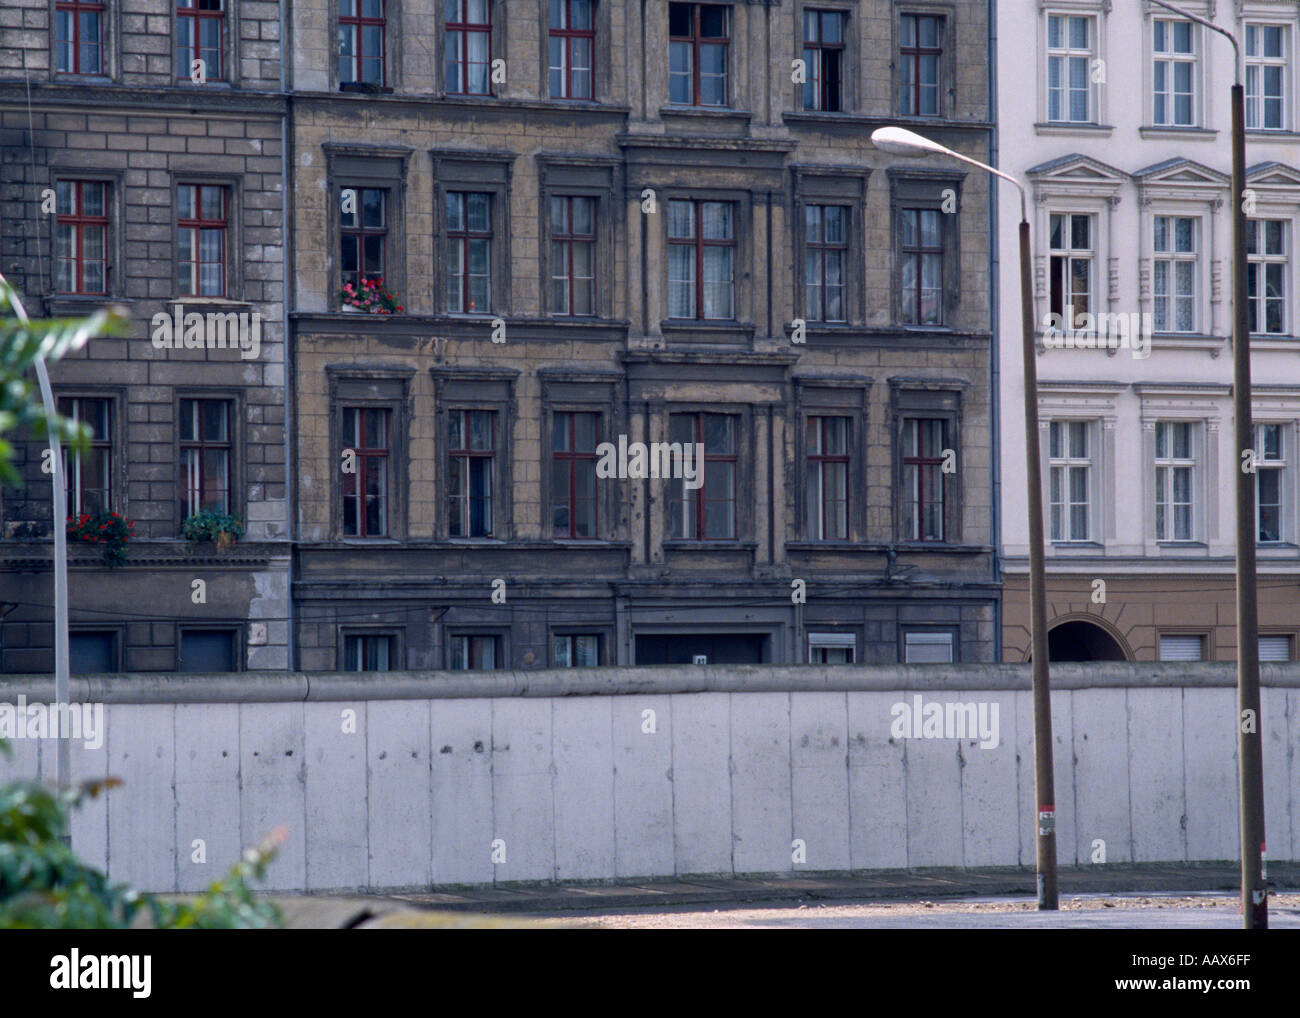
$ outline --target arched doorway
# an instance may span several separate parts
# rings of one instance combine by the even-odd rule
[[[1106,629],[1090,621],[1075,620],[1061,623],[1048,632],[1049,662],[1123,661],[1128,659],[1123,647]]]

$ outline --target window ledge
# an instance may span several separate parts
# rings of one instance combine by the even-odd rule
[[[1139,128],[1139,135],[1144,138],[1182,138],[1190,140],[1202,140],[1211,141],[1216,139],[1220,131],[1199,127],[1160,126],[1148,125]]]
[[[1208,546],[1205,542],[1197,540],[1177,541],[1179,540],[1156,540],[1156,547],[1161,550],[1169,550],[1208,551]]]
[[[364,82],[339,82],[339,92],[348,93],[356,93],[373,95],[380,94],[393,94],[395,89],[391,86]]]
[[[961,128],[986,130],[994,126],[991,121],[937,116],[886,116],[848,112],[799,111],[784,112],[783,121],[789,124],[804,124],[818,126],[850,126],[855,128],[904,124],[946,129]]]
[[[199,296],[175,296],[162,301],[166,305],[172,305],[199,306],[246,309],[250,309],[254,306],[254,302],[246,300],[223,297]]]
[[[1102,136],[1109,137],[1115,129],[1113,125],[1084,122],[1037,122],[1034,126],[1036,133],[1041,135],[1082,136]]]
[[[756,540],[709,539],[696,540],[690,539],[670,539],[663,542],[663,549],[676,551],[683,550],[751,550],[756,549],[758,545]]]
[[[1293,336],[1272,334],[1262,335],[1252,334],[1249,338],[1249,345],[1251,350],[1284,351],[1293,352],[1297,345],[1297,337]]]
[[[1054,550],[1088,552],[1089,553],[1104,550],[1104,545],[1100,542],[1088,540],[1082,540],[1078,541],[1051,541],[1050,546]]]
[[[659,116],[679,116],[744,120],[752,119],[752,111],[725,106],[716,106],[677,105],[669,104],[659,108]]]
[[[1277,138],[1278,139],[1295,139],[1300,138],[1300,132],[1292,130],[1257,128],[1246,128],[1245,133],[1248,138],[1256,138],[1262,140]]]

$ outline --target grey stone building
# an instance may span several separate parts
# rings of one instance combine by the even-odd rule
[[[296,663],[306,669],[542,667],[601,663],[993,660],[997,598],[992,522],[990,210],[987,180],[949,161],[898,161],[872,149],[870,130],[901,122],[987,161],[991,139],[987,4],[965,0],[689,3],[600,0],[301,0],[288,7],[292,239],[289,320]],[[703,462],[660,456],[655,444],[703,449]]]
[[[93,339],[82,352],[51,367],[53,388],[63,410],[93,426],[93,448],[68,460],[70,517],[116,512],[135,523],[125,565],[110,570],[95,549],[70,544],[71,651],[73,671],[280,668],[290,665],[289,536],[286,493],[284,126],[286,112],[280,55],[283,8],[255,0],[5,0],[0,24],[0,270],[21,290],[31,315],[75,315],[110,300],[126,307],[132,325],[129,336]],[[51,476],[42,472],[42,442],[19,440],[16,459],[26,484],[0,493],[0,672],[52,670]],[[246,533],[232,549],[182,539],[182,523],[204,512],[236,517]]]

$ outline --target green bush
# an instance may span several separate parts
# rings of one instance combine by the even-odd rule
[[[279,828],[258,846],[248,850],[224,877],[193,898],[175,902],[137,891],[122,883],[110,883],[105,874],[80,860],[62,839],[68,832],[69,810],[121,783],[110,778],[59,792],[29,780],[0,784],[0,929],[118,929],[131,927],[140,918],[147,918],[158,928],[228,929],[277,927],[283,923],[278,909],[269,901],[254,899],[247,882],[263,877],[286,833]],[[8,747],[0,739],[0,754],[8,754]]]
[[[229,514],[204,510],[188,516],[182,523],[182,536],[188,543],[191,549],[197,544],[204,541],[212,542],[222,551],[244,536],[244,528],[237,518]]]

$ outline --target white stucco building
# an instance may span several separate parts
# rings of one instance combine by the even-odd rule
[[[1231,326],[1230,90],[1235,70],[1229,41],[1144,0],[1004,0],[998,6],[998,163],[1029,187],[1035,317],[1040,326],[1038,368],[1052,659],[1231,658],[1235,655],[1233,441]],[[1235,33],[1243,44],[1247,92],[1247,209],[1252,218],[1250,277],[1262,657],[1294,659],[1300,625],[1300,429],[1300,278],[1295,251],[1300,213],[1300,139],[1296,79],[1300,7],[1294,0],[1187,0],[1185,8]],[[1021,212],[1014,188],[1003,186],[999,207],[1001,528],[1006,586],[1002,658],[1028,659],[1027,527],[1017,232]],[[1120,349],[1061,348],[1044,323],[1073,311],[1086,328],[1085,314],[1121,315],[1149,329]]]

